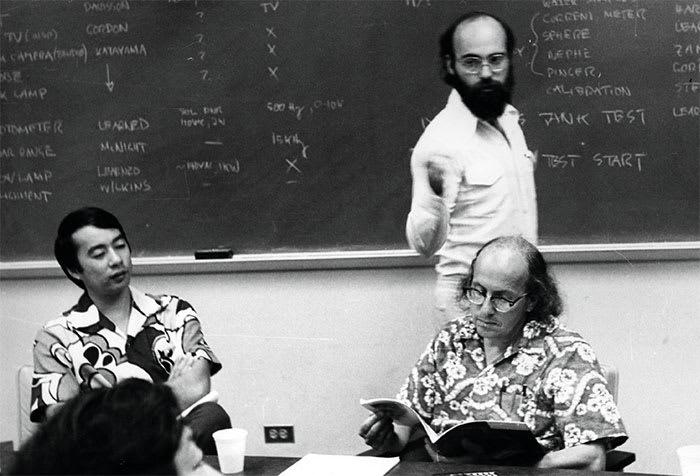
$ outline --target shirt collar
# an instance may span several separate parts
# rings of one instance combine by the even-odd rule
[[[550,316],[543,320],[532,319],[526,322],[523,328],[522,336],[512,348],[517,349],[527,346],[528,342],[537,338],[552,334],[559,326],[559,318]],[[466,317],[460,318],[462,324],[457,337],[460,340],[476,340],[480,342],[484,339],[476,332],[476,327],[472,316],[469,313]]]
[[[91,327],[96,326],[102,327],[114,331],[116,326],[102,313],[98,309],[86,291],[85,291],[79,299],[77,304],[63,314],[69,319],[70,323],[74,328],[89,332]]]
[[[149,316],[159,313],[165,305],[152,296],[142,292],[130,286],[130,288],[132,299],[132,306],[134,307],[145,316]]]
[[[70,320],[72,326],[78,329],[82,329],[88,331],[90,327],[97,325],[108,329],[112,331],[116,330],[115,325],[99,310],[90,297],[87,292],[84,292],[79,299],[77,304],[63,314],[71,319]],[[129,288],[131,296],[132,314],[132,321],[135,316],[134,310],[139,312],[143,317],[139,319],[144,321],[149,316],[156,314],[163,308],[163,304],[151,296],[142,292],[137,289],[130,286]],[[140,328],[140,322],[136,325]]]
[[[530,342],[537,339],[553,333],[559,326],[559,319],[553,316],[549,316],[548,318],[541,320],[532,319],[527,322],[526,323],[523,329],[522,336],[514,346],[512,346],[513,351],[517,351],[520,349],[527,348]]]

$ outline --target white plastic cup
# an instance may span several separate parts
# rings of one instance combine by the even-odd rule
[[[680,463],[682,476],[700,476],[700,445],[689,445],[678,448],[677,451]]]
[[[232,428],[215,431],[213,435],[217,450],[220,469],[222,473],[231,474],[242,472],[244,468],[244,459],[247,434],[247,430],[239,428]]]

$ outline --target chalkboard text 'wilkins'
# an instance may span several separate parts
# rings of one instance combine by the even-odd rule
[[[99,188],[100,192],[108,194],[113,193],[130,193],[149,192],[153,189],[147,180],[132,182],[117,182],[113,180],[107,183],[100,183]]]

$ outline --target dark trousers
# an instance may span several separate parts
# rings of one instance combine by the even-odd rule
[[[206,402],[197,406],[183,419],[183,423],[189,426],[192,430],[195,441],[205,454],[210,455],[217,455],[215,443],[212,436],[215,431],[222,429],[231,428],[231,423],[230,418],[224,409],[218,403],[212,402]]]

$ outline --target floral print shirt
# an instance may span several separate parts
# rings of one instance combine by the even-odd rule
[[[122,333],[94,304],[87,293],[83,294],[76,305],[60,317],[49,322],[38,332],[34,344],[34,370],[32,387],[31,420],[37,422],[43,420],[47,406],[64,401],[82,391],[92,388],[107,387],[127,378],[139,378],[159,383],[167,380],[176,359],[185,353],[208,360],[212,375],[220,370],[221,363],[205,340],[197,314],[189,303],[175,296],[146,294],[130,287],[132,305],[127,333]]]
[[[578,334],[561,326],[556,318],[552,317],[543,322],[532,320],[526,323],[520,341],[509,347],[498,360],[487,366],[482,339],[477,333],[474,322],[469,315],[448,322],[430,343],[406,380],[397,398],[413,408],[438,434],[462,421],[479,420],[505,420],[526,422],[545,451],[558,450],[593,441],[603,442],[608,450],[627,441],[626,432],[616,405],[590,345]]]

